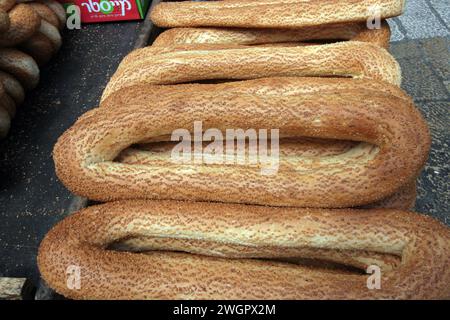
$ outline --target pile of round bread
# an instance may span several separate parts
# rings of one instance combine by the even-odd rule
[[[448,227],[425,215],[411,212],[416,198],[415,182],[428,157],[431,140],[427,124],[409,96],[400,89],[401,73],[399,65],[387,50],[391,31],[384,20],[375,28],[368,28],[369,9],[376,5],[383,19],[401,14],[405,2],[400,0],[313,0],[223,0],[208,2],[163,2],[154,7],[150,17],[157,26],[171,28],[161,33],[151,46],[133,51],[123,59],[104,91],[100,105],[79,118],[59,139],[54,149],[55,171],[64,185],[75,194],[103,203],[83,209],[60,222],[46,235],[39,248],[38,265],[42,276],[49,285],[64,296],[77,299],[450,299],[450,231]],[[211,130],[224,132],[228,129],[279,129],[279,141],[272,134],[264,140],[269,144],[278,141],[279,160],[275,171],[263,171],[264,163],[230,162],[209,162],[215,151],[207,151]],[[176,129],[192,135],[195,122],[202,122],[203,141],[196,141],[187,148],[192,152],[186,162],[174,161],[173,154],[178,141],[170,141]],[[67,285],[68,270],[77,270],[78,284],[76,288]],[[228,143],[222,140],[216,146]]]
[[[55,0],[22,1],[18,0],[0,0],[0,139],[5,137],[9,131],[11,119],[15,116],[16,108],[23,102],[26,91],[34,88],[39,83],[39,67],[47,63],[54,54],[60,49],[61,43],[60,30],[65,26],[66,16],[63,6]]]

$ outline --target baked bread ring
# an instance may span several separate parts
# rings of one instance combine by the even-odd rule
[[[10,119],[13,119],[15,117],[16,111],[16,105],[14,101],[5,91],[3,87],[2,88],[0,92],[0,96],[2,100],[1,105],[1,107],[7,111],[10,117]]]
[[[62,4],[57,1],[51,0],[40,0],[37,2],[39,2],[45,5],[51,9],[56,15],[59,21],[59,29],[63,29],[66,23],[66,12]]]
[[[0,101],[0,139],[2,139],[6,137],[8,133],[9,132],[11,119],[9,113],[3,107],[3,99],[1,103]]]
[[[0,10],[0,32],[4,32],[8,30],[10,26],[10,22],[8,13],[5,11],[1,9]]]
[[[9,74],[2,71],[0,71],[0,83],[4,88],[5,92],[13,99],[16,105],[17,106],[23,103],[25,96],[24,90],[22,86],[18,80]]]
[[[374,210],[281,208],[227,204],[136,200],[108,203],[87,208],[64,219],[46,235],[39,248],[38,265],[43,279],[60,294],[75,299],[393,299],[441,299],[450,297],[450,228],[427,216],[395,210]],[[324,260],[360,269],[359,273],[277,261],[304,258],[319,262]],[[371,264],[381,268],[381,289],[368,289],[366,269]],[[80,289],[70,290],[67,285],[67,271],[69,267],[79,267]]]
[[[251,80],[226,82],[210,83],[185,83],[173,85],[159,85],[143,84],[126,87],[126,95],[120,93],[120,91],[112,94],[99,105],[103,108],[113,108],[118,105],[123,104],[132,104],[139,103],[139,98],[142,93],[157,95],[175,95],[183,91],[212,90],[220,91],[227,94],[258,95],[264,96],[269,95],[286,95],[290,96],[295,95],[309,94],[330,93],[338,91],[363,91],[377,93],[382,92],[406,100],[412,105],[413,101],[404,91],[397,86],[381,81],[375,80],[371,80],[339,78],[330,78],[288,77],[273,77]],[[151,141],[170,141],[170,134],[162,139],[156,140],[152,137]]]
[[[339,41],[348,40],[368,42],[379,45],[384,48],[388,48],[390,39],[390,28],[386,21],[383,21],[381,29],[368,29],[365,23],[355,23],[331,25],[325,25],[295,29],[259,29],[237,28],[175,28],[169,29],[161,33],[152,44],[152,46],[165,46],[185,44],[196,44],[200,43],[219,44],[230,44],[251,45],[292,42],[325,41]]]
[[[54,55],[55,51],[54,47],[51,41],[46,36],[39,32],[20,46],[21,49],[32,57],[40,67],[41,66],[45,65],[51,58]]]
[[[384,19],[402,14],[404,8],[405,0],[342,0],[338,2],[326,0],[274,0],[242,1],[218,1],[196,2],[191,1],[177,2],[162,2],[156,5],[151,13],[150,18],[157,26],[164,27],[231,27],[254,28],[296,28],[329,24],[351,22],[364,22],[372,18],[373,14],[369,8],[376,6],[379,11],[379,17]]]
[[[38,33],[33,36],[22,44],[21,47],[26,53],[30,54],[33,58],[40,66],[46,64],[56,52],[60,49],[62,42],[61,36],[58,29],[51,24],[44,20],[41,21],[41,26]]]
[[[0,82],[0,107],[7,111],[11,120],[14,117],[16,113],[16,105],[14,101],[8,94],[4,86]]]
[[[317,79],[312,86],[297,86],[298,80],[286,78],[274,79],[258,79],[259,85],[247,88],[237,87],[232,83],[215,84],[216,89],[225,92],[239,94],[279,94],[287,92],[291,94],[319,93],[332,92],[337,89],[343,90],[345,82],[337,79]],[[357,142],[319,139],[283,138],[279,140],[279,151],[282,156],[319,157],[334,156],[348,152],[351,148],[356,146]],[[147,144],[141,144],[125,149],[114,160],[124,164],[153,165],[165,166],[176,142],[171,142],[169,135],[148,139]],[[403,210],[413,210],[416,200],[416,186],[415,181],[405,185],[391,195],[383,199],[364,206],[361,208],[387,208]],[[179,84],[181,85],[155,86],[146,85],[133,87],[136,93],[129,92],[131,96],[139,97],[139,91],[160,95],[172,95],[185,90],[195,90],[199,86],[208,87],[208,85],[188,84]],[[413,101],[404,92],[397,87],[374,81],[368,86],[366,81],[347,81],[348,89],[357,90],[371,90],[388,92],[406,100]],[[135,103],[129,96],[122,96],[119,90],[118,94],[113,94],[101,107],[113,107],[120,104]],[[246,155],[248,155],[248,144],[246,144]],[[272,85],[275,80],[277,86]],[[109,104],[110,99],[115,102]],[[209,143],[204,142],[204,147]]]
[[[148,47],[133,51],[123,59],[118,68],[103,92],[102,101],[106,99],[113,92],[125,87],[143,83],[152,84],[172,84],[202,80],[232,79],[236,80],[280,76],[348,77],[381,80],[400,86],[401,78],[401,70],[394,58],[384,49],[372,44],[354,41],[333,44],[301,47],[250,47],[226,45],[214,45],[202,44],[166,47]]]
[[[36,87],[39,81],[39,68],[36,63],[32,57],[20,51],[15,49],[5,48],[0,48],[0,69],[12,75],[19,80],[23,87],[28,90]]]
[[[410,211],[414,210],[417,196],[417,192],[416,181],[414,180],[413,182],[406,184],[399,189],[391,195],[385,198],[370,204],[358,207],[361,209],[379,209],[383,208]]]
[[[41,18],[51,24],[55,27],[59,29],[61,28],[60,21],[58,17],[55,12],[46,5],[42,3],[36,2],[32,2],[28,4],[38,13],[38,14]]]
[[[15,46],[23,42],[31,37],[39,28],[41,20],[39,16],[29,5],[25,4],[18,4],[12,8],[9,12],[10,26],[8,30],[0,35],[0,47],[10,47]]]
[[[15,0],[0,0],[0,10],[7,12],[12,8],[15,6],[16,2]]]
[[[176,93],[171,87],[164,93],[165,86],[148,90],[126,88],[115,94],[122,99],[108,99],[108,105],[88,112],[60,137],[53,150],[57,176],[73,193],[101,201],[134,198],[146,198],[213,201],[308,207],[347,207],[367,204],[387,197],[416,177],[427,159],[430,141],[427,125],[409,99],[389,92],[394,86],[378,91],[367,89],[375,86],[373,81],[342,79],[289,78],[285,80],[279,78],[236,82],[225,85],[236,89],[223,90],[224,85],[193,85],[191,90],[184,88]],[[276,176],[261,174],[261,162],[255,165],[197,164],[173,163],[169,157],[162,166],[156,164],[147,166],[121,164],[114,161],[121,151],[134,144],[169,135],[176,129],[192,130],[194,121],[202,121],[203,129],[216,128],[223,132],[227,129],[279,129],[280,137],[304,137],[359,141],[358,145],[345,154],[318,159],[288,158],[280,157]],[[319,94],[313,91],[322,88]]]
[[[40,33],[50,40],[50,42],[55,52],[59,51],[59,48],[60,50],[62,44],[62,40],[61,35],[59,31],[56,27],[44,20],[42,20],[39,32]]]

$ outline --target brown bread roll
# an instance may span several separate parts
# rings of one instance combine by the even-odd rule
[[[14,101],[17,106],[23,103],[25,96],[24,90],[22,86],[18,80],[14,77],[6,72],[0,71],[0,84],[3,85],[5,91]]]
[[[9,12],[10,25],[7,31],[1,34],[0,35],[0,47],[12,47],[17,45],[23,42],[31,37],[39,28],[41,20],[39,16],[29,5],[25,4],[18,4],[12,8]]]
[[[39,81],[39,68],[34,59],[30,55],[26,54],[21,51],[14,49],[5,48],[1,49],[0,47],[0,69],[12,75],[19,80],[23,87],[28,90],[36,87]]]

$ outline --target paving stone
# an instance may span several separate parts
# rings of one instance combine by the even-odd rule
[[[445,200],[450,198],[450,193],[448,181],[450,180],[450,170],[448,167],[437,170],[435,168],[427,166],[422,173],[419,179],[417,191],[418,197],[416,204],[415,211],[429,215],[450,226],[450,209],[449,202]]]
[[[449,97],[450,95],[450,81],[444,81],[444,85],[446,86],[448,94]]]
[[[419,42],[417,41],[405,40],[407,41],[403,41],[391,44],[390,49],[391,54],[397,59],[406,58],[413,58],[420,59],[421,57]]]
[[[430,63],[433,69],[442,79],[446,80],[450,80],[450,39],[448,38],[437,37],[437,38],[426,39],[420,41],[421,45],[426,56],[427,61]]]
[[[447,91],[440,79],[436,76],[428,65],[422,60],[413,57],[411,58],[405,58],[397,59],[402,69],[402,88],[416,100],[443,100],[448,98]]]
[[[440,36],[448,36],[449,32],[445,25],[444,26],[434,14],[425,0],[406,0],[406,9],[404,14],[398,18],[401,22],[406,31],[406,35],[408,39],[419,39]]]
[[[432,7],[433,8],[434,8],[441,18],[445,23],[447,27],[450,27],[450,1],[448,0],[428,0]]]
[[[391,42],[395,42],[403,40],[405,37],[405,36],[399,28],[397,19],[388,19],[387,21],[390,27],[391,31]]]
[[[429,126],[432,138],[432,146],[429,159],[427,165],[436,168],[448,166],[450,165],[450,153],[448,153],[450,141],[450,131],[448,127],[450,123],[450,114],[449,112],[450,102],[446,101],[438,101],[434,102],[417,103],[417,105],[421,111]]]

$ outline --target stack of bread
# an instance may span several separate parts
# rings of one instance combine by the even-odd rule
[[[60,30],[65,26],[65,11],[61,4],[54,0],[41,0],[29,2],[10,0],[0,0],[0,139],[5,137],[9,131],[11,119],[15,116],[16,109],[24,100],[25,91],[33,89],[39,83],[39,67],[47,63],[50,59],[59,49],[61,45],[61,39]]]
[[[340,2],[320,0],[223,0],[210,2],[163,2],[154,8],[151,17],[156,25],[170,29],[162,33],[151,46],[131,52],[121,63],[105,89],[99,107],[88,112],[60,137],[54,149],[54,160],[58,178],[75,194],[105,203],[89,207],[64,219],[46,235],[39,250],[38,263],[42,276],[53,289],[67,297],[81,299],[432,299],[450,298],[450,229],[427,216],[411,212],[415,199],[415,182],[428,156],[430,141],[427,125],[411,99],[400,89],[401,75],[399,65],[386,49],[389,42],[389,26],[383,21],[378,29],[367,29],[366,21],[371,18],[368,8],[376,4],[382,19],[402,14],[404,0],[344,0]],[[192,133],[195,121],[201,121],[204,134],[210,129],[279,129],[279,165],[275,174],[262,174],[261,164],[186,162],[173,162],[171,134],[181,128]],[[79,286],[75,289],[67,287],[68,267],[78,268]],[[365,272],[379,268],[380,285],[371,285],[372,278]]]

